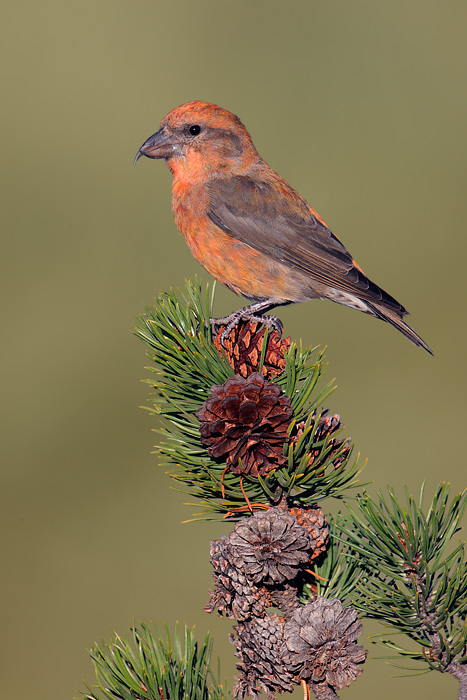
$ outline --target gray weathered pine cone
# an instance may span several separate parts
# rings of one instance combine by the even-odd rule
[[[243,570],[248,578],[254,583],[279,584],[293,580],[299,572],[301,567],[310,560],[310,550],[312,546],[311,537],[308,531],[298,523],[296,519],[283,508],[277,507],[254,515],[239,522],[229,537],[232,555],[232,562],[238,569]]]
[[[273,602],[282,613],[287,620],[290,617],[294,611],[300,604],[299,594],[296,586],[286,583],[282,585],[277,585],[270,588],[271,596]]]
[[[214,569],[213,575],[215,583],[215,588],[211,594],[209,604],[203,609],[210,613],[217,609],[218,613],[241,621],[253,617],[263,617],[266,613],[266,609],[273,604],[270,594],[265,587],[252,584],[246,577],[243,571],[232,564],[231,548],[227,538],[223,535],[220,540],[211,542],[210,560]]]
[[[367,652],[355,642],[363,630],[355,609],[351,607],[344,608],[338,598],[330,599],[319,597],[311,603],[296,609],[285,625],[284,635],[287,648],[290,653],[291,661],[298,675],[312,684],[325,683],[337,691],[348,685],[362,672],[361,664],[365,661]]]
[[[268,700],[273,700],[276,693],[291,692],[298,681],[290,670],[288,660],[289,655],[284,642],[284,619],[270,613],[263,618],[250,620],[239,624],[233,629],[237,636],[231,635],[230,639],[236,648],[236,656],[241,660],[237,667],[240,672],[234,691],[234,696],[241,699],[247,695],[257,698],[259,693],[263,691],[267,694]]]

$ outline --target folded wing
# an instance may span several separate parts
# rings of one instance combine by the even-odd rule
[[[364,275],[340,241],[317,217],[304,200],[281,178],[271,182],[245,176],[234,176],[226,178],[216,178],[209,184],[210,206],[208,215],[212,222],[227,234],[266,255],[310,276],[310,287],[314,279],[333,289],[352,295],[365,302],[375,303],[380,307],[386,308],[402,318],[407,312],[404,307]]]

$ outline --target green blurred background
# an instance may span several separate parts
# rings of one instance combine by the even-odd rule
[[[234,664],[227,634],[231,623],[202,613],[210,584],[209,541],[228,529],[221,524],[181,525],[191,512],[151,455],[155,421],[139,408],[147,399],[144,347],[130,334],[134,317],[156,294],[201,272],[174,226],[170,204],[170,174],[161,162],[144,160],[132,169],[134,153],[172,107],[195,98],[215,102],[238,114],[248,127],[260,154],[315,206],[370,276],[411,310],[411,324],[435,350],[433,359],[385,324],[326,301],[286,308],[281,313],[287,332],[309,344],[328,345],[329,372],[340,386],[330,401],[368,461],[366,476],[381,485],[406,483],[416,492],[424,478],[430,493],[440,480],[450,480],[456,490],[466,486],[463,437],[465,421],[465,225],[467,136],[466,43],[467,6],[464,2],[347,0],[167,2],[114,0],[34,3],[26,1],[5,5],[2,14],[2,248],[2,490],[2,698],[63,700],[75,697],[94,676],[85,648],[110,636],[112,627],[123,634],[134,620],[196,623],[200,635],[211,628],[230,685]],[[407,679],[393,678],[398,671],[375,659],[344,697],[455,697],[456,681],[438,674]],[[228,313],[242,302],[227,290],[218,290],[216,312]]]

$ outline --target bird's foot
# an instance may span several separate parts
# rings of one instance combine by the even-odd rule
[[[218,333],[221,327],[225,326],[221,334],[221,344],[224,346],[226,340],[233,328],[242,320],[256,322],[268,328],[277,331],[281,337],[283,327],[282,323],[277,317],[269,315],[257,315],[251,307],[245,307],[227,316],[219,318],[211,318],[210,322],[214,333]]]

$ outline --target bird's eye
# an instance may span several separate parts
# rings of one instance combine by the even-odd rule
[[[201,131],[201,127],[198,125],[193,125],[189,127],[189,131],[191,135],[195,136],[199,134]]]

